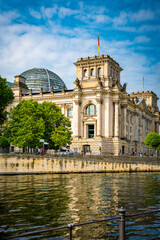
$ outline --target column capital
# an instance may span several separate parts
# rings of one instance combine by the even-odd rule
[[[97,103],[103,104],[101,103],[103,103],[103,99],[101,98],[96,98]]]
[[[120,105],[123,107],[121,108],[127,108],[127,103],[125,104]]]
[[[61,106],[62,107],[66,107],[66,103],[62,103]]]
[[[113,100],[113,101],[115,104],[119,104],[120,103],[119,99],[115,99],[117,100]]]
[[[80,101],[82,100],[76,99],[74,100],[75,104],[80,106],[82,102]]]

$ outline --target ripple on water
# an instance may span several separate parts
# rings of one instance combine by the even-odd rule
[[[156,173],[134,173],[130,174],[126,173],[114,174],[72,174],[30,175],[0,176],[0,216],[0,228],[3,228],[10,235],[19,234],[25,232],[38,230],[46,228],[51,228],[72,223],[88,221],[106,218],[117,215],[118,209],[122,206],[127,210],[127,214],[139,213],[145,211],[154,210],[160,208],[160,174]],[[160,228],[159,214],[153,213],[148,215],[127,219],[126,226],[127,236],[129,240],[134,239],[142,240],[143,239],[149,239],[152,235],[156,236]],[[80,227],[76,227],[73,232],[74,237],[78,240],[91,239],[117,239],[118,235],[118,227],[119,223],[116,221],[110,221],[106,223],[102,223]],[[68,239],[68,230],[62,230],[55,233],[48,233],[22,239],[26,240],[31,239]]]

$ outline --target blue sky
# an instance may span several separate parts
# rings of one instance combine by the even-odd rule
[[[20,74],[24,71],[34,67],[44,67],[58,74],[65,82],[68,88],[73,88],[73,83],[76,77],[76,69],[73,63],[80,57],[84,57],[98,55],[98,49],[97,45],[98,33],[100,36],[100,42],[101,54],[107,54],[117,61],[124,70],[121,72],[121,80],[122,84],[127,82],[127,92],[143,90],[142,80],[144,75],[145,86],[144,91],[152,90],[160,97],[160,0],[136,0],[132,1],[126,0],[102,0],[75,1],[59,0],[36,0],[32,1],[8,0],[0,0],[0,75],[7,78],[7,80],[13,82],[14,76]]]

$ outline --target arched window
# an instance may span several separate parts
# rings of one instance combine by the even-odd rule
[[[91,76],[94,76],[94,69],[92,67],[91,72]]]
[[[87,69],[84,69],[84,77],[87,77]]]
[[[98,68],[98,74],[100,77],[101,73],[101,68]]]
[[[96,115],[97,113],[96,106],[92,104],[88,105],[85,109],[85,115]]]

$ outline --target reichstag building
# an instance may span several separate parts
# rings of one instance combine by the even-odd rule
[[[126,91],[126,84],[121,85],[120,78],[120,72],[123,70],[116,61],[107,55],[98,56],[83,58],[79,58],[74,64],[77,69],[77,77],[74,83],[74,89],[68,90],[62,79],[56,74],[44,68],[34,68],[26,71],[15,77],[15,81],[11,87],[15,95],[15,99],[12,105],[16,105],[23,99],[27,100],[32,99],[39,102],[48,101],[56,103],[61,109],[63,114],[70,119],[73,135],[70,150],[80,152],[83,150],[85,154],[107,154],[111,155],[132,154],[133,152],[151,154],[155,151],[151,148],[145,147],[144,140],[148,133],[153,132],[159,133],[160,114],[157,103],[158,99],[155,93],[151,91],[143,92],[135,92],[128,94]]]

